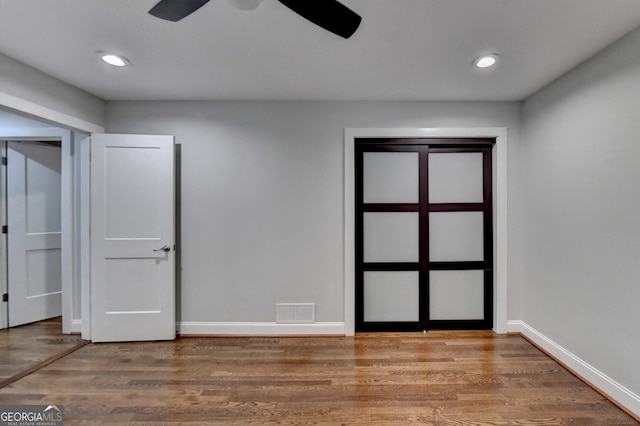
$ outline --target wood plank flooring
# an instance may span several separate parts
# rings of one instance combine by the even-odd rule
[[[61,317],[48,320],[7,329],[0,330],[0,387],[13,378],[65,353],[86,342],[78,335],[62,335],[62,328]]]
[[[496,335],[490,332],[435,332],[393,334],[383,333],[360,334],[354,337],[182,337],[173,342],[91,344],[0,390],[0,404],[64,404],[65,424],[204,424],[227,425],[571,425],[637,425],[637,422],[519,336]]]

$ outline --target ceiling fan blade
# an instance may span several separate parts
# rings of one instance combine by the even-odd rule
[[[189,15],[197,10],[210,0],[160,0],[148,13],[158,18],[174,22],[178,21]]]
[[[277,0],[281,3],[303,17],[324,29],[329,31],[344,38],[349,38],[356,31],[360,24],[362,18],[357,14],[336,0]]]

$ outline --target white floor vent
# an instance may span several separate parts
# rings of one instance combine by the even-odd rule
[[[315,323],[315,303],[278,303],[276,306],[276,323]]]

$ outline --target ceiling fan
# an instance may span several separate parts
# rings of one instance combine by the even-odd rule
[[[349,38],[357,29],[361,21],[361,17],[357,14],[336,0],[276,0],[301,16],[324,29],[344,38]],[[178,21],[194,12],[210,0],[160,0],[148,13],[162,19],[174,22]],[[263,0],[253,1],[255,7]]]

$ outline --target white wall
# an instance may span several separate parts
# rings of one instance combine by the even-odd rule
[[[50,127],[49,125],[43,122],[32,119],[19,115],[5,111],[0,108],[0,128],[21,128]]]
[[[0,53],[0,107],[9,108],[14,111],[23,113],[56,125],[61,124],[68,128],[89,131],[100,131],[104,118],[104,101],[77,88],[52,77]]]
[[[640,29],[636,31],[525,101],[523,107],[523,139],[522,152],[524,207],[524,255],[521,320],[576,356],[640,396],[640,268],[640,54]]]
[[[507,127],[509,132],[510,200],[510,259],[515,259],[510,268],[510,318],[518,318],[519,293],[516,287],[520,279],[519,262],[519,103],[438,103],[226,102],[109,102],[107,106],[107,131],[111,133],[150,133],[173,134],[182,146],[182,321],[211,322],[271,322],[275,320],[275,302],[315,302],[317,322],[343,322],[343,130],[347,127]]]

